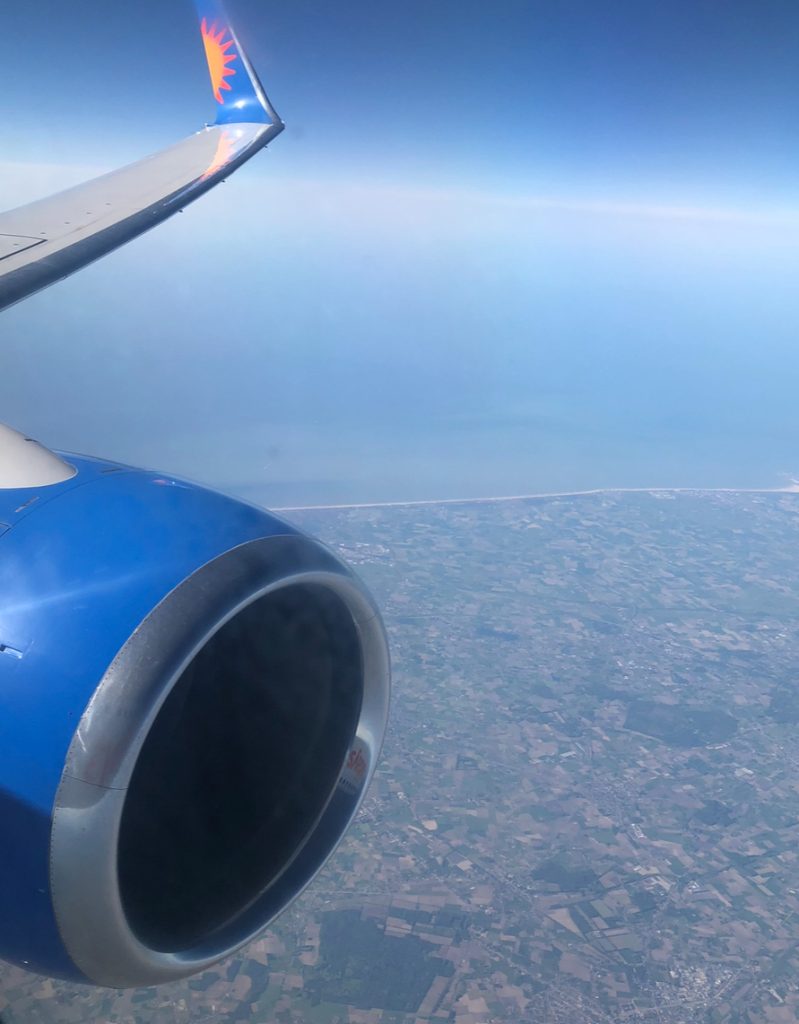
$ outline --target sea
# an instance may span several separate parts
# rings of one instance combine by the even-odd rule
[[[631,487],[780,488],[799,475],[799,302],[799,217],[761,209],[561,202],[489,193],[272,181],[281,204],[263,203],[264,185],[244,179],[91,268],[3,314],[2,419],[59,449],[93,453],[180,474],[273,507],[469,498]]]

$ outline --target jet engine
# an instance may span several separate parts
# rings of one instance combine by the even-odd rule
[[[158,984],[201,971],[247,943],[302,891],[334,849],[357,810],[374,770],[386,724],[389,690],[388,650],[378,611],[361,583],[331,552],[275,515],[179,479],[84,457],[57,455],[6,429],[0,430],[0,957],[44,974],[112,987]]]

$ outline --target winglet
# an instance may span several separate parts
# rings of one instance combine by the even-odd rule
[[[167,219],[226,178],[276,137],[285,127],[267,97],[226,16],[220,0],[195,0],[217,106],[216,122],[176,144],[141,161],[49,197],[0,214],[0,310],[65,277]]]
[[[282,122],[272,106],[246,54],[240,45],[220,0],[195,0],[211,81],[212,90],[217,106],[215,124],[220,125],[234,123],[262,123],[283,127]]]

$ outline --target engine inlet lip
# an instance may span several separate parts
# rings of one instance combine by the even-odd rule
[[[386,726],[389,692],[389,659],[384,629],[375,605],[360,581],[324,547],[302,536],[276,536],[242,544],[199,569],[164,598],[135,631],[108,668],[83,715],[71,743],[54,806],[50,856],[53,905],[64,945],[77,967],[95,984],[114,987],[160,984],[201,971],[252,940],[281,911],[300,894],[330,855],[357,811],[374,772]],[[361,769],[355,776],[345,766],[320,816],[295,856],[252,904],[206,942],[174,953],[150,949],[132,931],[124,910],[117,869],[118,839],[127,790],[143,743],[161,707],[193,657],[228,621],[253,602],[280,589],[304,585],[321,586],[340,598],[351,616],[359,637],[363,666],[363,697],[352,749],[358,750]]]

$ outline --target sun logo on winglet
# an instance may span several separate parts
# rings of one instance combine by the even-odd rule
[[[236,74],[236,70],[228,65],[236,61],[237,54],[228,52],[235,44],[232,38],[225,41],[227,30],[224,26],[220,29],[215,22],[209,26],[207,20],[203,18],[201,24],[201,31],[210,74],[212,87],[216,101],[221,104],[225,102],[221,91],[231,91],[231,86],[226,79]]]

